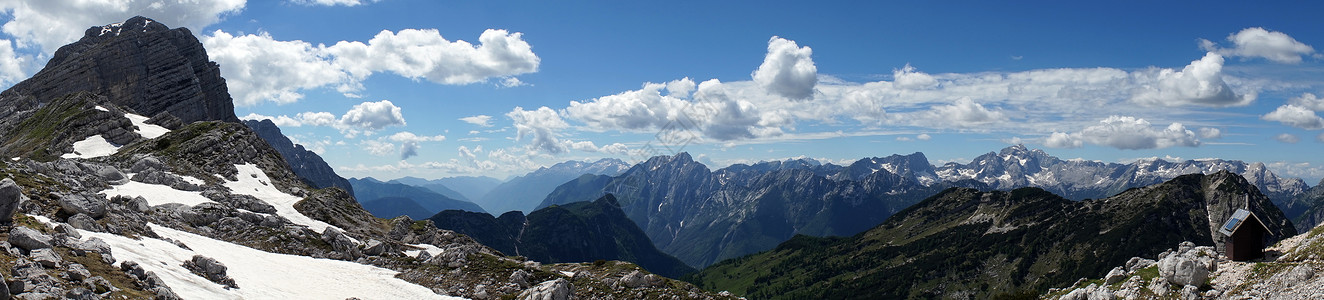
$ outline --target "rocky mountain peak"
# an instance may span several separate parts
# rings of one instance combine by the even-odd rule
[[[233,111],[233,103],[216,63],[211,62],[202,45],[187,28],[173,28],[145,17],[134,17],[120,23],[90,27],[79,41],[60,47],[43,69],[32,77],[15,85],[0,95],[0,106],[7,110],[20,111],[31,110],[71,93],[86,91],[105,98],[109,103],[126,108],[137,114],[150,117],[166,114],[179,119],[185,124],[197,121],[218,121],[239,122]]]

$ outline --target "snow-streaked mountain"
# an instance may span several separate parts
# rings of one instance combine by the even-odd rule
[[[1152,185],[1186,174],[1198,173],[1211,174],[1221,170],[1226,170],[1243,176],[1281,206],[1291,198],[1302,193],[1308,187],[1300,178],[1281,178],[1266,168],[1264,164],[1220,159],[1202,159],[1173,162],[1157,158],[1142,159],[1126,164],[1079,160],[1062,160],[1038,149],[1028,149],[1022,145],[1014,145],[996,153],[992,152],[979,156],[967,164],[949,163],[936,169],[936,173],[944,182],[969,179],[982,182],[996,189],[1011,189],[1021,187],[1038,187],[1073,200],[1109,197],[1130,188]],[[1283,206],[1284,211],[1291,217],[1302,211]]]

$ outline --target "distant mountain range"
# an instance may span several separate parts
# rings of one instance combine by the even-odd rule
[[[430,180],[421,178],[407,176],[390,181],[427,188],[442,194],[447,195],[444,191],[448,190],[456,193],[461,197],[453,197],[453,198],[472,202],[481,199],[488,193],[503,182],[499,179],[483,176],[464,176],[450,177]]]
[[[1224,171],[1210,175],[1190,174],[1153,186],[1126,190],[1115,197],[1073,202],[1038,188],[983,192],[973,189],[955,188],[944,191],[898,213],[879,226],[847,238],[819,238],[799,235],[769,251],[713,265],[690,277],[691,281],[711,290],[729,290],[736,294],[759,299],[950,298],[994,298],[1005,295],[1024,294],[1037,295],[1052,287],[1066,286],[1080,278],[1098,276],[1136,256],[1151,257],[1185,240],[1222,249],[1218,228],[1237,208],[1249,208],[1270,228],[1269,244],[1298,232],[1270,200],[1241,176]]]
[[[770,249],[797,234],[816,236],[850,236],[874,226],[893,214],[930,195],[949,187],[1006,190],[1023,187],[1038,187],[1074,200],[1103,198],[1133,188],[1155,184],[1188,173],[1210,174],[1220,170],[1241,174],[1284,210],[1290,218],[1295,218],[1309,208],[1306,201],[1297,201],[1308,187],[1299,179],[1279,178],[1261,164],[1215,159],[1191,160],[1173,163],[1158,159],[1146,159],[1128,164],[1059,159],[1043,152],[1016,145],[978,157],[968,164],[949,163],[935,168],[922,153],[861,159],[845,167],[806,159],[732,166],[714,171],[695,161],[686,153],[652,158],[616,176],[586,176],[567,182],[550,193],[538,207],[591,200],[606,193],[615,194],[626,214],[648,234],[658,248],[694,266],[706,266],[721,260]]]
[[[405,215],[418,219],[425,219],[440,211],[452,209],[479,212],[485,212],[482,208],[471,202],[453,199],[425,188],[398,183],[383,182],[370,177],[362,179],[352,178],[348,180],[354,188],[354,196],[364,209],[376,216],[382,218],[392,218]]]
[[[500,184],[474,202],[479,204],[488,211],[498,214],[511,211],[531,212],[553,189],[562,184],[586,174],[615,176],[630,168],[629,164],[618,159],[602,159],[594,162],[574,161],[561,162],[550,167],[540,168],[525,175],[513,178]],[[585,201],[596,199],[600,194],[590,198],[580,200]]]
[[[444,211],[430,218],[438,228],[450,230],[465,234],[508,255],[524,256],[532,260],[547,263],[576,262],[592,262],[600,260],[621,260],[635,263],[651,272],[674,278],[696,271],[677,259],[658,250],[643,231],[625,216],[613,195],[606,195],[594,201],[542,208],[531,213],[526,217],[518,211],[510,211],[496,218],[489,214],[450,210]]]

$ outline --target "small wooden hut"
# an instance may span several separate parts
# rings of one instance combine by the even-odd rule
[[[1236,261],[1245,261],[1264,257],[1264,237],[1269,231],[1262,221],[1253,213],[1245,209],[1238,209],[1232,216],[1218,231],[1224,235],[1225,255],[1230,259]]]

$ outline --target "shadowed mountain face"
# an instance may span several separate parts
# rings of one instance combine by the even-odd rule
[[[90,27],[79,41],[59,48],[43,69],[31,78],[14,86],[0,95],[0,104],[7,111],[25,111],[71,93],[83,91],[95,93],[113,104],[130,109],[140,115],[151,117],[166,113],[187,123],[198,121],[218,121],[239,122],[233,111],[233,104],[216,63],[210,61],[202,45],[187,28],[171,28],[145,17],[134,17],[122,23]]]
[[[1225,171],[1209,175],[1185,175],[1161,184],[1128,190],[1109,198],[1074,202],[1036,188],[986,192],[970,189],[949,189],[898,213],[879,226],[849,238],[818,238],[799,235],[773,250],[712,265],[689,279],[707,288],[730,291],[754,298],[780,298],[793,299],[874,297],[889,298],[989,297],[1026,290],[1041,292],[1051,287],[1068,285],[1079,278],[1096,277],[1132,257],[1151,257],[1185,240],[1222,249],[1222,240],[1216,229],[1239,207],[1255,211],[1270,229],[1269,243],[1297,234],[1295,229],[1270,200],[1242,177]]]
[[[539,209],[526,216],[517,211],[508,212],[495,219],[490,214],[458,211],[444,211],[430,218],[438,227],[466,234],[487,245],[510,255],[520,255],[536,261],[547,263],[570,262],[592,262],[598,260],[619,260],[633,262],[650,271],[665,276],[674,278],[696,271],[677,259],[655,248],[641,229],[626,217],[619,207],[614,196],[607,195],[591,202],[582,202]]]
[[[288,137],[284,136],[276,125],[270,120],[257,121],[253,120],[246,120],[242,122],[254,131],[264,140],[280,153],[293,171],[315,188],[339,187],[353,194],[353,189],[348,180],[336,174],[332,168],[317,154],[306,149],[301,145],[293,144]]]

